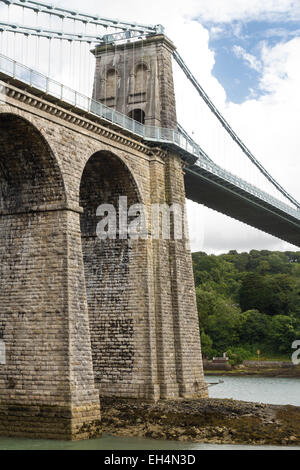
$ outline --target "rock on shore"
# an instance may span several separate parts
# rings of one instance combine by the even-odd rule
[[[144,437],[163,440],[174,440],[224,444],[282,445],[286,446],[291,445],[295,446],[300,445],[300,407],[260,404],[228,400],[212,399],[161,401],[154,403],[147,403],[130,400],[102,399],[101,403],[102,413],[102,420],[100,426],[90,430],[90,437],[107,433],[117,436]]]

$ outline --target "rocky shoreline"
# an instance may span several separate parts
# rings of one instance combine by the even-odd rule
[[[219,444],[275,445],[290,446],[300,446],[300,407],[261,404],[217,399],[205,399],[162,401],[155,403],[148,403],[130,400],[102,399],[101,404],[102,419],[100,424],[89,430],[90,437],[97,437],[102,434],[108,434],[125,437],[142,437],[163,440],[172,440]]]
[[[257,369],[251,368],[241,367],[237,367],[231,370],[217,370],[205,369],[204,372],[206,376],[236,376],[234,377],[243,376],[250,376],[267,377],[290,378],[300,378],[300,367],[299,367],[288,368],[290,369],[282,368]]]

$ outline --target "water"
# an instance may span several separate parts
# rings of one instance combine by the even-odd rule
[[[300,378],[276,378],[254,377],[208,376],[205,381],[212,383],[224,380],[224,384],[219,384],[210,388],[209,393],[211,398],[231,398],[235,400],[264,403],[268,404],[289,405],[300,406]]]
[[[184,450],[188,451],[207,450],[292,450],[300,450],[300,447],[288,447],[288,448],[273,446],[255,446],[221,445],[177,442],[175,441],[158,441],[149,439],[135,438],[128,438],[114,437],[109,435],[101,438],[87,441],[73,442],[58,441],[38,440],[32,440],[8,438],[0,438],[0,450],[103,450],[107,451],[124,450],[171,450]]]
[[[93,440],[76,442],[54,441],[44,440],[33,440],[6,438],[0,438],[0,450],[102,450],[187,450],[191,451],[204,450],[272,450],[276,449],[287,450],[295,449],[300,451],[300,447],[255,446],[220,445],[165,441],[158,441],[149,439],[133,438],[124,438],[109,436],[105,436],[101,438]],[[224,379],[224,383],[215,386],[209,389],[211,398],[230,398],[245,401],[275,404],[300,406],[300,379],[296,379],[253,377],[231,377],[211,376],[206,378],[206,382],[217,382]]]

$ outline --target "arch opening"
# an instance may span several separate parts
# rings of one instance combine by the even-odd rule
[[[141,109],[134,109],[128,114],[128,118],[129,117],[134,120],[144,125],[145,123],[145,116],[146,118],[145,112]]]
[[[12,114],[0,114],[0,212],[11,212],[23,210],[29,210],[34,207],[65,200],[64,187],[60,170],[56,162],[48,145],[40,133],[34,126],[24,119]]]
[[[114,239],[101,239],[97,237],[96,228],[101,218],[96,215],[98,207],[104,204],[110,204],[115,208],[117,224],[120,216],[119,207],[120,197],[127,197],[128,208],[134,204],[140,203],[139,193],[135,182],[128,168],[118,157],[108,152],[98,152],[89,159],[83,172],[80,189],[80,204],[84,211],[81,217],[81,228],[82,246],[90,326],[92,353],[95,381],[103,395],[116,392],[111,388],[117,384],[131,383],[135,360],[134,331],[135,314],[132,302],[133,279],[136,279],[137,257],[132,243],[128,239],[121,239],[119,229]]]

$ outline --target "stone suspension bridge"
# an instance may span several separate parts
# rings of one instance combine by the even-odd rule
[[[0,362],[0,435],[58,438],[85,438],[100,418],[100,396],[153,400],[186,397],[202,397],[207,395],[203,373],[191,257],[186,238],[178,239],[173,235],[168,239],[153,236],[154,228],[149,221],[146,237],[134,241],[120,235],[114,239],[99,240],[96,231],[98,221],[97,208],[103,203],[117,206],[120,197],[127,197],[128,206],[143,204],[150,214],[154,205],[178,205],[183,208],[187,197],[300,247],[300,204],[280,186],[247,148],[209,98],[160,26],[143,25],[85,14],[30,0],[16,1],[0,0],[0,283],[0,341],[5,353]],[[196,92],[202,105],[224,135],[222,154],[231,156],[233,149],[245,163],[246,175],[250,175],[249,168],[255,173],[251,181],[219,161],[209,144],[196,143],[177,121],[173,73],[175,64]],[[77,81],[77,87],[62,82],[64,77]],[[93,74],[92,99],[89,94]],[[198,124],[205,129],[208,120]]]

